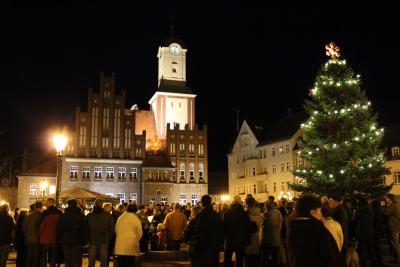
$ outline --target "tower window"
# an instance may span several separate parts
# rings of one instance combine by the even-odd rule
[[[177,70],[175,66],[172,66],[172,72],[175,73],[177,72]]]

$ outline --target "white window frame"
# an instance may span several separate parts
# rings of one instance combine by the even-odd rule
[[[114,167],[106,167],[106,179],[113,179],[114,177]]]
[[[161,202],[160,200],[161,204],[166,205],[167,203],[168,198],[164,196],[165,197],[161,197]]]
[[[125,193],[117,193],[117,198],[119,199],[120,203],[124,203],[126,199],[125,197]]]
[[[156,197],[150,196],[149,199],[149,204],[154,204],[152,205],[156,204]]]
[[[90,166],[83,166],[82,169],[82,178],[85,179],[90,179]]]
[[[398,158],[400,155],[400,148],[397,146],[393,147],[392,148],[392,157],[394,158]]]
[[[186,205],[187,201],[186,194],[180,194],[180,204],[182,205]]]
[[[131,201],[135,201],[136,203],[137,199],[137,193],[130,193],[130,197],[129,200]]]
[[[192,206],[197,205],[197,204],[199,200],[199,195],[197,194],[192,194],[192,197],[191,202]]]
[[[204,154],[204,148],[203,144],[199,144],[198,147],[199,150],[198,153],[199,156],[203,156]]]
[[[126,167],[119,167],[118,170],[118,178],[119,180],[123,180],[126,179]]]
[[[38,186],[36,185],[31,185],[29,189],[29,196],[32,197],[36,197],[37,195]]]
[[[130,179],[134,181],[138,180],[137,179],[137,168],[130,168]]]
[[[204,181],[204,166],[201,162],[199,165],[199,181]]]
[[[286,162],[286,171],[290,171],[291,170],[290,166],[290,162]]]
[[[287,155],[290,151],[290,144],[286,144],[285,147],[285,152]]]
[[[285,164],[286,163],[282,162],[280,168],[281,166],[280,171],[283,172],[285,171]]]
[[[95,167],[94,168],[94,178],[97,179],[101,179],[102,177],[102,167],[97,167],[99,166]]]
[[[74,178],[77,179],[78,177],[78,166],[74,165],[72,166],[70,166],[70,178]]]

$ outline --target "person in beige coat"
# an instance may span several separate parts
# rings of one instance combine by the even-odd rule
[[[321,211],[323,216],[322,221],[323,224],[328,230],[332,236],[334,238],[338,248],[339,252],[341,252],[343,247],[344,238],[342,229],[340,224],[331,217],[330,216],[330,211],[329,206],[326,205],[322,207]]]
[[[116,234],[116,238],[114,254],[117,256],[118,266],[121,267],[129,266],[133,266],[135,257],[140,255],[139,242],[142,236],[142,226],[140,221],[136,213],[138,210],[136,204],[129,204],[127,207],[127,211],[119,217],[117,221],[115,230]]]
[[[246,209],[250,217],[251,221],[256,223],[258,231],[252,234],[251,239],[249,245],[245,247],[245,266],[258,266],[260,262],[260,250],[262,234],[262,229],[264,218],[261,213],[259,208],[256,205],[256,200],[252,197],[245,199]]]
[[[163,224],[164,224],[167,230],[167,250],[171,251],[172,250],[178,251],[180,248],[180,243],[182,239],[184,230],[187,223],[187,220],[185,214],[181,211],[181,207],[180,204],[176,203],[174,207],[174,211],[166,215],[165,219]]]

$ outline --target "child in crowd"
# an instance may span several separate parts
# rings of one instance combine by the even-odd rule
[[[167,232],[164,224],[160,223],[157,227],[157,246],[158,250],[163,251],[166,249],[167,241]]]

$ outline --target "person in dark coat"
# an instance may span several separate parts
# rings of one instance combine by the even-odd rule
[[[192,246],[193,242],[196,240],[197,236],[196,228],[198,223],[197,216],[200,212],[202,207],[198,206],[194,206],[192,209],[187,226],[185,227],[183,239],[184,242],[189,245],[189,256],[191,264],[192,267],[196,267],[196,256],[194,250]]]
[[[384,217],[382,209],[380,205],[380,201],[376,199],[370,198],[369,197],[368,202],[368,203],[371,207],[374,214],[374,218],[373,223],[374,230],[373,247],[376,260],[377,266],[382,266],[383,264],[383,258],[381,248],[381,239],[383,235],[384,231]]]
[[[355,236],[358,243],[357,251],[359,255],[360,262],[360,266],[362,267],[366,266],[367,262],[367,257],[369,257],[373,263],[373,266],[376,266],[376,260],[374,251],[373,247],[374,235],[374,225],[373,227],[374,219],[374,215],[372,209],[368,204],[367,199],[360,199],[359,206],[356,210],[355,216],[354,221],[355,219],[356,229]]]
[[[16,223],[15,234],[15,241],[14,243],[17,254],[16,263],[16,267],[25,267],[26,265],[26,261],[27,247],[25,243],[25,236],[23,231],[23,227],[28,211],[26,210],[20,210],[18,218]]]
[[[246,246],[250,244],[251,235],[249,227],[251,223],[250,218],[248,213],[244,211],[240,197],[241,196],[235,196],[232,204],[230,209],[225,213],[222,220],[224,229],[224,246],[225,250],[224,259],[224,266],[228,267],[232,266],[232,255],[235,251],[236,259],[236,266],[240,267],[243,266],[244,256],[244,251]]]
[[[25,243],[27,246],[27,253],[26,262],[27,266],[33,267],[37,267],[40,263],[41,247],[39,241],[39,231],[42,215],[42,202],[35,202],[32,208],[33,208],[32,212],[27,215],[23,227],[25,238]]]
[[[66,208],[64,213],[61,217],[59,223],[59,242],[62,246],[64,254],[66,267],[77,267],[82,265],[82,255],[81,246],[86,244],[87,240],[87,230],[84,221],[85,217],[81,210],[78,206],[76,199],[71,199],[67,201],[68,207]]]
[[[287,240],[288,242],[287,247],[288,253],[289,267],[344,267],[345,265],[344,261],[340,255],[339,250],[334,239],[328,230],[324,226],[320,220],[322,219],[321,206],[320,200],[315,196],[308,194],[303,194],[298,200],[295,210],[297,217],[289,222],[289,228]]]
[[[192,241],[191,242],[192,256],[194,256],[195,267],[199,266],[204,267],[215,267],[219,266],[219,252],[223,239],[223,227],[222,222],[219,216],[212,208],[211,201],[211,197],[207,195],[203,195],[201,200],[201,204],[203,208],[201,212],[196,216],[197,224],[196,228],[194,229]]]
[[[100,261],[100,267],[108,267],[108,249],[109,243],[115,230],[115,226],[114,221],[112,215],[104,211],[102,207],[103,205],[103,201],[97,198],[94,203],[94,207],[92,212],[87,215],[86,220],[87,227],[88,231],[88,237],[89,249],[88,253],[89,267],[94,267],[98,254]]]
[[[10,216],[9,212],[9,208],[8,204],[4,204],[0,206],[0,267],[5,267],[6,265],[12,241],[12,234],[14,230],[15,227],[13,218]]]

